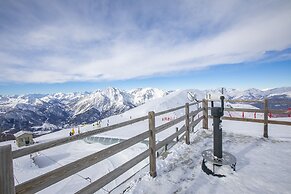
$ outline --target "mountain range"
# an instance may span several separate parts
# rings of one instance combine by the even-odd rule
[[[14,133],[20,130],[39,131],[53,131],[68,126],[78,125],[82,123],[92,123],[98,120],[115,114],[119,114],[125,111],[140,105],[152,99],[159,98],[165,96],[168,92],[152,88],[141,88],[129,91],[120,90],[112,87],[104,90],[98,90],[94,92],[76,93],[72,93],[66,94],[62,93],[48,94],[35,94],[6,96],[0,96],[0,132],[7,131]]]
[[[94,92],[76,93],[35,94],[6,96],[0,96],[0,132],[4,132],[14,133],[20,130],[27,130],[36,132],[41,131],[51,132],[65,127],[78,125],[84,123],[92,123],[98,120],[108,117],[112,115],[119,114],[133,108],[145,103],[150,100],[164,97],[174,91],[165,91],[153,88],[140,88],[128,91],[110,87],[104,90],[98,90]],[[291,100],[291,87],[284,87],[265,90],[254,89],[254,88],[242,91],[235,89],[224,89],[223,93],[226,99],[249,99],[247,100],[268,98],[271,99],[286,99]],[[199,90],[195,89],[190,91],[196,94],[198,99],[208,98],[217,100],[222,93],[222,88],[210,90]],[[287,108],[291,104],[282,104],[279,107],[274,105],[274,108]],[[260,107],[259,103],[253,105]]]

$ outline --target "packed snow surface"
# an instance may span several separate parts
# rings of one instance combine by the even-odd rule
[[[290,193],[291,187],[290,181],[291,175],[290,158],[291,160],[291,138],[290,127],[283,126],[271,126],[269,139],[262,138],[263,130],[263,126],[254,124],[245,124],[228,121],[223,121],[224,125],[223,142],[223,150],[232,154],[237,158],[236,171],[234,171],[228,166],[216,167],[214,172],[226,176],[221,178],[206,174],[201,168],[202,162],[201,151],[213,147],[212,132],[209,130],[199,129],[195,135],[191,134],[191,142],[189,146],[184,143],[180,143],[172,148],[168,153],[166,158],[159,158],[157,161],[157,177],[151,178],[148,173],[144,172],[129,183],[127,188],[126,193],[140,194],[181,193],[268,193]],[[212,165],[206,163],[208,168],[212,170]]]

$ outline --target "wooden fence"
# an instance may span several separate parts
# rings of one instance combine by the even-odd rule
[[[268,98],[263,100],[226,100],[226,102],[235,103],[262,103],[262,104],[264,108],[262,109],[257,109],[237,108],[226,108],[223,110],[230,112],[232,111],[237,112],[244,112],[259,113],[263,113],[264,115],[264,119],[243,118],[237,117],[231,117],[225,116],[221,118],[224,120],[228,120],[246,122],[264,123],[263,133],[263,137],[268,138],[268,124],[272,124],[283,125],[291,126],[291,122],[287,121],[270,120],[267,115],[271,113],[274,114],[283,114],[290,115],[291,112],[289,108],[289,110],[277,110],[269,109],[268,106],[269,102]],[[276,103],[283,103],[287,101],[283,101],[277,100]],[[209,111],[210,107],[208,107]]]
[[[190,106],[199,104],[200,102],[190,103],[186,103],[185,106],[181,106],[160,112],[156,113],[152,112],[145,116],[98,129],[67,137],[36,145],[33,145],[25,148],[12,151],[10,145],[0,147],[0,156],[1,160],[0,169],[0,194],[24,194],[35,193],[44,189],[78,172],[112,156],[148,138],[149,138],[149,149],[148,149],[92,183],[78,191],[77,193],[94,193],[121,175],[140,162],[149,157],[150,169],[150,174],[153,178],[157,175],[156,170],[156,164],[157,150],[158,150],[165,146],[165,147],[175,139],[179,139],[181,135],[185,138],[186,145],[190,143],[190,129],[195,127],[200,121],[204,120],[203,123],[207,123],[207,117],[203,116],[195,120],[194,119],[199,112],[204,111],[204,115],[208,110],[207,103],[202,104],[204,107],[190,112]],[[106,132],[145,120],[148,119],[149,126],[149,130],[102,150],[77,160],[66,165],[24,182],[15,186],[13,172],[13,159],[28,155],[40,151],[58,146],[88,137],[94,135]],[[185,114],[180,117],[159,126],[156,126],[155,121],[156,117],[168,113],[179,110],[181,109],[185,109]],[[157,134],[183,121],[186,123],[174,133],[157,144],[155,139]]]

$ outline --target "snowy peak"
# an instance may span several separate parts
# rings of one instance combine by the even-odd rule
[[[143,104],[149,100],[154,99],[160,98],[166,96],[168,93],[162,90],[154,88],[137,88],[139,89],[131,90],[130,93],[133,97],[133,103],[137,105]]]
[[[137,89],[127,92],[126,91],[117,89],[117,88],[110,87],[102,91],[103,90],[99,90],[86,96],[79,101],[74,107],[75,113],[73,114],[77,115],[85,112],[93,108],[101,112],[109,112],[115,109],[115,113],[122,112],[129,109],[139,105],[143,104],[149,100],[159,98],[165,96],[167,92],[161,91],[163,90],[149,88],[141,89],[142,88]]]
[[[111,88],[108,88],[104,91],[101,93],[105,96],[108,97],[111,102],[113,103],[120,104],[125,104],[123,103],[127,104],[128,103],[124,103],[130,101],[130,96],[126,91],[118,90],[120,89],[109,87]]]

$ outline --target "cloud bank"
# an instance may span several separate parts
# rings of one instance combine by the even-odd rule
[[[1,82],[44,83],[60,83],[72,81],[87,81],[122,80],[159,75],[165,75],[172,73],[200,69],[219,64],[233,64],[262,59],[267,51],[281,51],[291,47],[291,1],[287,0],[243,1],[228,0],[220,1],[155,1],[151,0],[139,1],[55,1],[0,1],[0,54]]]

